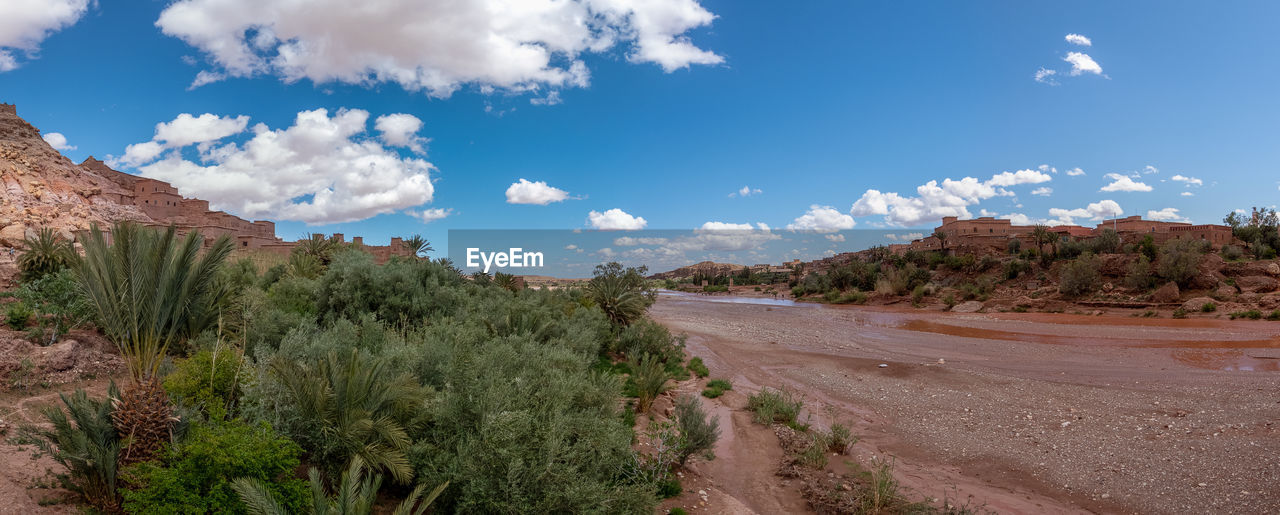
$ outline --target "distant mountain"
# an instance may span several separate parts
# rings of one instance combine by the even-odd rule
[[[652,279],[679,279],[703,275],[727,275],[739,272],[746,267],[745,265],[722,263],[718,263],[710,261],[705,261],[695,264],[679,268],[666,272],[654,274],[649,277]]]

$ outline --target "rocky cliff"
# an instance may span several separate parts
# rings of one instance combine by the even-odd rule
[[[119,199],[131,193],[119,185],[98,174],[74,164],[42,139],[39,130],[18,116],[12,106],[4,105],[0,112],[0,205],[0,247],[18,247],[26,233],[41,227],[50,227],[70,238],[72,231],[88,228],[92,223],[107,224],[118,220],[153,221],[136,206],[119,204]]]

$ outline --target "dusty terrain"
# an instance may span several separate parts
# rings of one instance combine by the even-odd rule
[[[753,299],[746,303],[723,297],[663,295],[650,314],[676,332],[688,333],[690,354],[704,358],[715,377],[728,377],[735,390],[715,402],[724,432],[715,461],[695,464],[678,505],[696,508],[704,498],[707,512],[793,512],[804,508],[793,485],[774,475],[780,453],[771,430],[752,423],[743,408],[746,394],[764,386],[786,386],[805,396],[814,425],[824,425],[834,418],[851,424],[861,440],[851,455],[857,461],[892,455],[900,481],[919,499],[960,499],[1002,513],[1263,513],[1280,511],[1280,507],[1280,322],[1155,319],[1057,314],[966,314],[879,308],[799,304]]]

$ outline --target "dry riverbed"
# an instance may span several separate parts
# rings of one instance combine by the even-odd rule
[[[715,402],[735,446],[718,445],[717,460],[696,466],[693,488],[707,492],[709,512],[796,511],[795,486],[774,477],[776,444],[744,415],[745,395],[764,386],[786,386],[804,397],[817,427],[838,420],[852,425],[861,440],[852,453],[853,460],[893,457],[897,476],[915,499],[959,499],[999,512],[1218,513],[1268,513],[1280,508],[1280,322],[1146,319],[1049,314],[955,314],[933,311],[778,303],[762,299],[662,295],[650,314],[672,330],[689,334],[689,352],[706,360],[714,376],[731,378],[736,392]]]

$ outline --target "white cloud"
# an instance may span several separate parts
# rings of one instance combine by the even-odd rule
[[[1181,196],[1188,197],[1194,196],[1195,195],[1191,192],[1189,191],[1185,191],[1181,193]]]
[[[710,251],[731,252],[757,249],[769,241],[781,239],[780,235],[773,233],[767,224],[732,223],[709,221],[693,231],[694,236],[678,238],[667,243],[660,249],[665,257],[681,255],[685,252],[703,252]]]
[[[1099,190],[1105,192],[1148,192],[1152,191],[1152,187],[1142,182],[1136,181],[1129,177],[1114,173],[1110,173],[1105,176],[1113,181]]]
[[[823,236],[830,241],[835,242],[846,242],[846,237],[842,234],[828,234]]]
[[[163,33],[178,38],[204,52],[216,67],[203,81],[274,73],[287,82],[308,79],[315,83],[338,82],[363,85],[392,82],[410,91],[424,91],[435,97],[447,97],[465,84],[518,93],[587,86],[590,74],[582,58],[583,54],[611,54],[622,48],[629,62],[658,64],[667,73],[694,65],[722,64],[722,56],[695,46],[686,33],[711,24],[715,17],[695,0],[580,0],[511,2],[507,0],[383,0],[364,2],[354,9],[348,0],[178,0],[164,9],[156,23]],[[543,96],[545,104],[558,95]]]
[[[152,161],[165,151],[165,146],[152,140],[145,142],[128,145],[125,152],[124,156],[117,158],[114,156],[109,155],[106,162],[113,167],[135,167]]]
[[[887,224],[909,226],[936,221],[947,215],[970,219],[971,215],[967,208],[989,198],[1015,195],[1004,187],[1043,183],[1053,180],[1050,175],[1037,170],[1024,169],[1013,172],[1004,172],[994,175],[988,181],[981,181],[970,176],[959,180],[945,179],[940,183],[936,179],[918,187],[916,197],[906,197],[894,192],[884,193],[877,190],[868,190],[852,205],[851,214],[857,216],[884,215]]]
[[[1071,64],[1072,68],[1070,72],[1070,76],[1078,76],[1085,73],[1089,73],[1097,75],[1102,75],[1102,67],[1087,54],[1079,52],[1069,52],[1063,60]]]
[[[1087,218],[1091,220],[1101,220],[1112,217],[1117,217],[1123,214],[1123,210],[1119,204],[1112,200],[1102,200],[1095,203],[1090,203],[1084,208],[1069,209],[1051,208],[1049,214],[1057,219],[1044,222],[1049,225],[1076,225],[1074,218]]]
[[[1185,222],[1189,223],[1191,221],[1179,214],[1179,209],[1170,207],[1159,210],[1149,210],[1146,217],[1147,219],[1159,221]]]
[[[1056,80],[1057,70],[1048,69],[1041,67],[1034,73],[1034,81],[1051,85],[1057,85],[1061,84]]]
[[[1082,176],[1086,174],[1081,168],[1077,167],[1066,171],[1067,176]]]
[[[1087,37],[1079,34],[1072,33],[1065,36],[1065,41],[1071,44],[1082,46],[1092,46],[1091,40]]]
[[[1042,187],[1032,190],[1031,193],[1032,195],[1041,196],[1046,196],[1046,197],[1051,195],[1054,189],[1047,187]]]
[[[249,116],[223,117],[207,113],[196,117],[186,113],[181,113],[172,122],[163,122],[156,125],[154,142],[164,142],[165,148],[176,148],[183,147],[193,144],[214,141],[243,132],[247,126],[249,120]]]
[[[1144,175],[1157,174],[1159,173],[1159,169],[1151,165],[1146,165],[1140,173]]]
[[[614,239],[614,244],[617,246],[629,246],[652,245],[662,245],[668,243],[669,239],[660,237],[633,237],[625,236]]]
[[[1180,182],[1184,182],[1188,187],[1193,186],[1202,186],[1203,182],[1201,179],[1193,177],[1184,176],[1179,174],[1171,177],[1171,180]]]
[[[568,198],[568,192],[548,185],[545,181],[531,182],[521,177],[517,182],[511,184],[506,191],[506,202],[510,204],[522,204],[545,205],[556,202],[560,202]]]
[[[798,231],[830,232],[851,229],[857,224],[852,216],[843,213],[829,206],[822,206],[814,204],[804,215],[797,218],[790,224],[785,227],[789,230]]]
[[[396,113],[377,117],[374,125],[375,129],[381,133],[381,139],[388,145],[407,148],[417,153],[423,153],[425,149],[426,139],[418,135],[423,126],[423,122],[415,116],[403,113]]]
[[[7,0],[0,3],[0,73],[18,68],[19,64],[15,51],[30,59],[39,54],[39,44],[52,33],[74,24],[87,12],[91,0]]]
[[[404,158],[367,134],[368,112],[361,110],[339,110],[331,117],[326,109],[299,112],[291,127],[273,130],[264,124],[253,126],[249,140],[239,143],[210,139],[229,130],[221,123],[207,123],[210,119],[202,115],[206,123],[167,124],[164,132],[157,128],[157,138],[169,138],[163,146],[154,141],[129,146],[121,162],[137,164],[149,162],[175,142],[199,142],[201,163],[185,160],[181,153],[184,147],[176,148],[162,159],[138,168],[142,175],[172,183],[186,195],[209,200],[215,209],[225,209],[246,217],[301,221],[310,224],[348,222],[419,206],[432,200],[434,189],[429,175],[434,166],[421,158]]]
[[[600,230],[637,230],[642,229],[647,226],[647,222],[644,218],[633,216],[617,208],[613,208],[602,213],[593,210],[589,212],[588,217],[589,224],[594,228]]]
[[[452,214],[452,209],[438,208],[433,208],[421,211],[411,210],[406,210],[405,213],[418,219],[425,223],[430,223],[447,217]]]
[[[923,238],[925,234],[917,232],[907,233],[895,234],[891,233],[884,236],[890,240],[899,241],[910,241]]]
[[[733,197],[744,197],[761,194],[763,190],[756,188],[752,188],[745,185],[740,189],[727,195],[732,198]]]
[[[41,138],[53,148],[60,151],[66,151],[75,150],[77,147],[68,144],[66,137],[62,134],[57,132],[52,132],[43,134]]]
[[[1001,216],[998,218],[1010,220],[1011,224],[1024,226],[1029,225],[1036,225],[1045,222],[1041,220],[1034,220],[1022,213],[1011,213],[1009,214]]]

